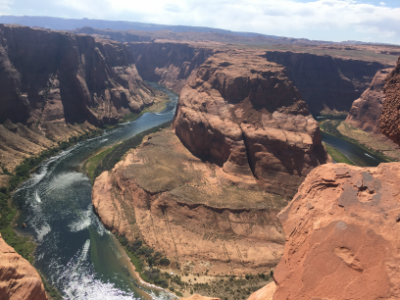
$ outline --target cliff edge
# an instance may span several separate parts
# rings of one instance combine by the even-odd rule
[[[330,160],[321,144],[321,137],[318,124],[309,113],[308,107],[301,99],[300,93],[288,78],[284,68],[263,58],[261,53],[249,51],[227,51],[210,57],[199,69],[196,77],[182,89],[173,126],[177,135],[191,152],[222,167],[227,183],[250,189],[257,185],[265,191],[285,196],[293,196],[304,179],[313,168]]]

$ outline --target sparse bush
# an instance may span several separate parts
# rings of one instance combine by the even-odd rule
[[[164,258],[160,259],[160,260],[159,264],[163,266],[168,266],[170,264],[170,260],[167,258]]]

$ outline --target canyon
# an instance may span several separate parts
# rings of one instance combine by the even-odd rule
[[[57,142],[64,141],[71,137],[90,132],[107,124],[115,124],[126,115],[139,112],[145,107],[151,106],[160,95],[141,79],[134,64],[132,53],[126,45],[108,40],[96,40],[89,36],[17,26],[0,25],[1,52],[0,87],[3,92],[0,101],[0,160],[2,167],[11,171],[27,157],[38,155],[41,151],[58,146]]]
[[[396,244],[395,240],[398,215],[395,199],[398,164],[383,164],[376,168],[363,169],[339,164],[333,165],[322,144],[319,126],[313,115],[342,115],[350,111],[346,124],[375,136],[398,151],[399,65],[393,70],[396,51],[389,51],[385,46],[295,45],[252,46],[194,39],[186,41],[176,35],[148,37],[130,32],[99,31],[86,28],[83,34],[0,24],[1,52],[0,84],[5,95],[0,98],[0,162],[5,171],[11,171],[26,158],[58,146],[62,141],[121,121],[163,101],[164,96],[144,80],[157,82],[180,94],[175,116],[171,127],[145,137],[140,146],[131,150],[113,167],[96,178],[92,193],[92,202],[95,212],[105,227],[131,244],[140,239],[148,246],[160,252],[172,262],[165,271],[179,274],[187,281],[197,274],[200,280],[225,276],[268,273],[277,266],[273,282],[251,296],[250,300],[282,299],[339,298],[346,294],[358,299],[397,297]],[[45,299],[39,276],[34,272],[21,278],[35,278],[29,283],[23,283],[25,296],[34,290],[39,299]],[[0,185],[6,185],[8,178],[0,167]],[[330,289],[332,282],[343,282],[342,286]],[[360,282],[368,282],[368,288],[362,289]],[[381,129],[392,141],[380,134]],[[190,299],[203,299],[198,295]],[[7,253],[12,251],[4,245]]]

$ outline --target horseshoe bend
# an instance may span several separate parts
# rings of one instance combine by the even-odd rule
[[[210,30],[203,27],[179,28],[150,24],[88,20],[81,22],[98,26],[58,30],[39,28],[42,21],[54,27],[81,23],[77,20],[0,16],[0,21],[31,22],[35,28],[0,23],[0,163],[0,299],[188,299],[192,300],[223,299],[273,300],[288,299],[399,299],[399,265],[398,249],[400,149],[399,144],[400,46],[355,42],[339,43]]]

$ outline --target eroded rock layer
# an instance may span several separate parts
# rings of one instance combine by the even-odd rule
[[[30,263],[20,256],[13,248],[6,244],[0,234],[0,295],[1,299],[18,300],[22,299],[37,300],[48,300],[40,277],[36,270],[32,267]]]
[[[389,66],[378,62],[353,59],[347,59],[326,55],[318,55],[306,53],[294,53],[290,51],[267,51],[265,57],[270,61],[283,65],[287,70],[289,78],[300,91],[304,101],[309,105],[311,114],[317,115],[321,113],[328,114],[333,114],[341,112],[345,113],[349,111],[354,100],[360,97],[363,92],[368,88],[372,80],[377,72]]]
[[[177,135],[191,152],[221,166],[227,182],[251,189],[258,184],[263,190],[285,196],[293,196],[299,186],[311,169],[328,160],[327,155],[321,144],[321,138],[318,124],[309,113],[307,105],[302,101],[300,93],[288,78],[284,68],[263,58],[261,52],[247,51],[227,51],[222,53],[217,53],[200,66],[196,77],[187,84],[181,92],[176,114],[173,125]]]
[[[136,43],[129,43],[135,59],[135,63],[138,70],[143,79],[155,82],[162,84],[180,94],[180,92],[187,82],[194,78],[199,67],[209,57],[216,51],[210,45],[180,42],[163,42]]]
[[[380,122],[380,126],[382,133],[387,136],[396,143],[400,144],[400,84],[400,56],[396,68],[388,75],[387,82],[384,88],[384,92],[386,96],[386,99],[384,103],[381,117]]]
[[[360,98],[354,101],[352,106],[346,119],[346,123],[370,133],[379,134],[381,133],[379,124],[379,120],[382,112],[383,104],[385,99],[385,95],[383,91],[383,88],[386,82],[385,80],[392,69],[385,69],[377,72],[371,83],[370,87],[362,94]]]
[[[107,40],[96,40],[90,36],[16,26],[0,25],[0,109],[0,160],[5,168],[11,170],[26,157],[39,154],[43,150],[55,146],[54,141],[62,141],[72,136],[82,134],[104,124],[115,123],[128,113],[137,112],[153,103],[155,91],[142,80],[135,67],[133,55],[128,46]]]
[[[287,241],[282,259],[275,271],[275,280],[278,285],[273,300],[291,299],[398,299],[400,295],[399,287],[400,275],[398,264],[400,257],[398,252],[400,228],[398,227],[400,208],[398,202],[400,171],[400,163],[382,164],[375,168],[361,168],[340,164],[328,164],[314,169],[307,177],[294,199],[278,216],[283,226]]]
[[[224,274],[253,274],[262,273],[277,264],[281,256],[283,245],[283,233],[276,215],[287,203],[284,198],[263,192],[256,187],[251,191],[225,184],[225,178],[220,167],[204,162],[190,153],[179,140],[170,128],[153,135],[137,149],[132,149],[126,156],[124,160],[118,163],[112,171],[103,173],[96,179],[92,194],[92,203],[103,224],[115,233],[126,236],[129,242],[139,238],[158,251],[162,252],[173,261],[177,261],[182,272],[203,274],[208,270],[209,275]]]

